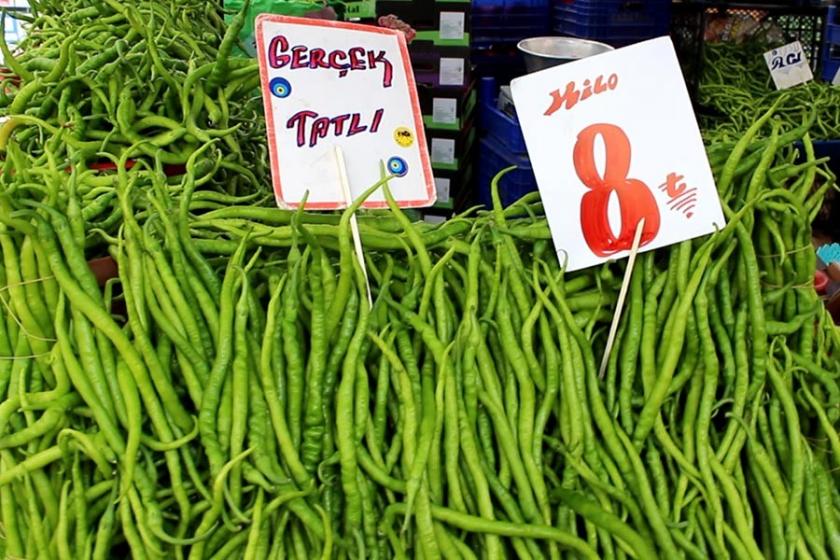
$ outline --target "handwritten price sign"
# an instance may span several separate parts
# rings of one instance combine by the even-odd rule
[[[392,176],[389,186],[402,207],[430,206],[435,201],[435,188],[417,93],[404,36],[400,31],[347,23],[263,14],[256,19],[256,39],[266,117],[274,191],[279,207],[296,208],[308,190],[307,209],[332,209],[347,206],[347,201],[342,184],[344,170],[352,199],[381,179],[383,174]],[[363,205],[369,208],[387,205],[380,190]],[[344,164],[337,162],[336,147],[343,153]]]
[[[637,226],[644,219],[640,246],[644,252],[713,232],[725,223],[713,178],[679,65],[670,38],[660,38],[518,78],[512,82],[512,93],[557,250],[567,257],[568,270],[577,270],[628,255]]]

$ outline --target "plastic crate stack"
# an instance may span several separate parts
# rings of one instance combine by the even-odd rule
[[[508,206],[529,192],[537,190],[537,185],[529,159],[523,135],[511,101],[501,93],[494,78],[486,77],[480,79],[479,92],[480,104],[479,123],[481,131],[481,139],[479,143],[478,190],[477,202],[489,208],[492,204],[490,184],[499,171],[512,166],[517,168],[503,176],[499,185],[500,198],[503,205]]]
[[[835,5],[828,9],[826,21],[822,51],[822,76],[825,81],[837,83],[840,82],[840,76],[837,75],[840,70],[840,12]]]
[[[510,79],[524,74],[524,64],[516,48],[517,43],[524,38],[546,35],[550,33],[550,0],[474,0],[472,18],[472,42],[474,62],[479,76],[492,76],[507,83]]]
[[[410,54],[425,124],[425,128],[437,190],[437,203],[422,213],[432,218],[448,216],[464,205],[461,200],[472,193],[473,169],[476,142],[475,109],[477,102],[470,52],[471,0],[438,2],[431,0],[381,0],[376,3],[378,16],[395,15],[416,30],[416,37],[409,46]]]
[[[554,30],[556,34],[600,41],[617,47],[668,34],[670,19],[671,0],[555,0],[553,11]]]

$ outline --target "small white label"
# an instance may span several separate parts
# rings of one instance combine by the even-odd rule
[[[437,215],[424,215],[424,221],[430,224],[437,225],[442,223],[446,221],[446,217]]]
[[[464,38],[465,22],[465,14],[462,12],[440,12],[440,26],[439,33],[441,39],[454,40],[460,40]]]
[[[433,122],[441,124],[455,124],[457,121],[457,100],[448,98],[433,98]]]
[[[764,56],[772,77],[777,89],[786,89],[813,80],[813,75],[806,56],[799,41],[779,47],[765,53]]]
[[[448,178],[434,178],[437,196],[437,203],[445,203],[449,201],[450,197],[450,190],[451,180]]]
[[[441,58],[440,62],[439,79],[440,85],[447,86],[459,86],[463,85],[464,77],[464,58]]]
[[[840,85],[840,67],[838,67],[838,69],[834,76],[833,80],[832,81],[832,85],[836,86]]]
[[[431,159],[433,163],[448,164],[455,164],[455,140],[453,139],[433,138],[431,145]]]

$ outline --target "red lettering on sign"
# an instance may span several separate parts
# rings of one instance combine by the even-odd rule
[[[284,54],[289,48],[287,39],[283,35],[279,35],[272,38],[269,44],[268,55],[269,66],[273,68],[281,68],[290,62],[290,55]]]
[[[368,51],[368,67],[375,70],[377,63],[384,65],[383,78],[383,87],[387,88],[392,86],[393,70],[392,64],[386,57],[386,51],[380,51],[374,55],[373,51]]]
[[[364,62],[365,49],[358,47],[354,47],[348,50],[350,62],[350,70],[362,70],[366,69]]]
[[[691,188],[683,181],[684,176],[673,172],[667,175],[666,180],[659,188],[660,191],[664,192],[669,199],[667,203],[670,209],[676,211],[680,211],[688,218],[692,217],[696,206],[698,193],[696,188]]]
[[[317,144],[318,140],[326,137],[328,133],[331,122],[330,117],[319,117],[313,124],[309,144],[311,148]]]
[[[384,109],[377,109],[371,118],[370,124],[364,124],[360,113],[356,113],[339,115],[334,117],[322,116],[312,110],[303,110],[296,113],[289,118],[286,123],[287,129],[296,129],[296,142],[298,147],[308,146],[313,147],[317,145],[320,140],[327,137],[331,131],[334,136],[344,136],[349,137],[366,132],[371,133],[377,133],[384,115]]]
[[[290,118],[287,122],[287,128],[291,129],[297,127],[296,143],[300,148],[306,144],[306,122],[307,118],[313,118],[318,116],[318,113],[313,111],[305,110],[297,113]]]
[[[370,132],[375,133],[377,132],[383,116],[384,114],[384,109],[377,109],[374,114],[373,120],[370,126]]]
[[[347,54],[343,51],[338,50],[330,52],[329,57],[329,65],[334,69],[341,70],[340,76],[342,76],[346,73],[348,66],[346,63],[340,63],[339,59],[347,61]]]
[[[669,173],[666,178],[665,191],[669,198],[675,198],[681,195],[687,188],[685,183],[681,183],[684,177],[675,173]]]
[[[306,46],[298,46],[292,47],[292,62],[290,68],[293,69],[297,69],[304,68],[308,67],[308,59],[306,55],[308,50]]]
[[[328,60],[326,58],[326,50],[319,48],[315,48],[310,51],[310,58],[309,67],[313,69],[320,68],[329,69],[330,67]]]
[[[329,51],[319,47],[313,48],[303,45],[290,46],[288,39],[283,35],[278,35],[271,38],[268,48],[268,63],[271,68],[276,69],[287,67],[292,70],[305,69],[313,70],[318,69],[335,70],[342,79],[352,71],[375,70],[381,67],[382,75],[382,84],[384,88],[392,87],[394,72],[393,64],[388,58],[386,51],[381,50],[377,51],[367,50],[362,47],[353,47],[347,50],[339,49]]]
[[[349,119],[351,115],[349,114],[340,115],[332,118],[334,125],[334,132],[335,136],[342,136],[344,129],[344,123]]]
[[[645,219],[641,240],[641,246],[648,244],[657,236],[660,226],[660,215],[656,199],[648,186],[640,180],[628,178],[631,160],[631,146],[628,137],[620,127],[611,124],[599,123],[587,127],[579,133],[573,152],[573,161],[577,175],[589,191],[584,194],[581,201],[580,218],[584,239],[593,253],[600,257],[605,257],[631,248],[636,228],[641,218]],[[608,209],[612,193],[616,194],[620,208],[621,224],[619,235],[614,234],[609,222]],[[599,174],[595,162],[595,140],[599,136],[603,139],[606,155],[603,175]]]
[[[585,100],[593,96],[616,88],[618,84],[618,77],[615,73],[610,75],[605,84],[603,76],[599,76],[595,79],[594,83],[589,79],[584,80],[582,89],[578,89],[575,81],[571,81],[567,83],[563,92],[558,89],[550,93],[551,103],[544,113],[545,116],[551,116],[560,109],[564,107],[567,111],[571,109],[580,101]]]
[[[551,93],[552,103],[545,113],[546,116],[551,116],[565,104],[566,109],[570,109],[579,102],[580,94],[576,89],[574,81],[567,83],[564,93],[561,94],[559,89]]]
[[[351,118],[350,125],[347,135],[349,137],[366,131],[368,126],[364,125],[360,125],[361,116],[357,113],[354,113]]]

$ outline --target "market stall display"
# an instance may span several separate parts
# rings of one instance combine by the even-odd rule
[[[812,81],[789,89],[775,90],[762,54],[771,48],[764,35],[753,35],[751,39],[741,43],[723,42],[706,45],[704,71],[699,85],[698,100],[700,107],[700,120],[707,143],[713,144],[723,139],[736,140],[747,130],[758,116],[774,105],[779,106],[774,120],[790,127],[807,127],[809,136],[814,142],[813,151],[816,157],[825,161],[833,173],[840,173],[840,89],[824,81]],[[825,202],[812,219],[819,229],[835,236],[840,235],[840,204],[835,193],[830,191]]]
[[[495,177],[490,209],[465,212],[438,226],[413,221],[392,201],[388,210],[358,213],[367,277],[353,251],[349,221],[361,201],[342,213],[290,212],[273,207],[256,62],[229,57],[241,18],[225,29],[214,1],[37,0],[23,54],[5,59],[13,75],[2,76],[0,206],[0,548],[10,558],[473,558],[840,557],[840,386],[840,336],[812,285],[816,261],[810,223],[836,179],[813,153],[809,131],[823,107],[811,102],[800,120],[788,121],[782,108],[790,97],[777,97],[737,133],[710,136],[708,150],[728,223],[716,234],[639,256],[616,346],[604,379],[596,373],[626,263],[622,261],[565,275],[535,193],[503,207]],[[387,176],[367,191],[389,190]]]
[[[823,27],[825,23],[825,9],[819,6],[820,0],[745,0],[691,0],[672,3],[670,34],[680,55],[689,91],[695,96],[706,65],[705,51],[707,46],[720,42],[732,42],[738,44],[749,41],[756,37],[762,42],[779,46],[794,41],[799,41],[815,73],[820,62],[820,53],[823,42]]]

